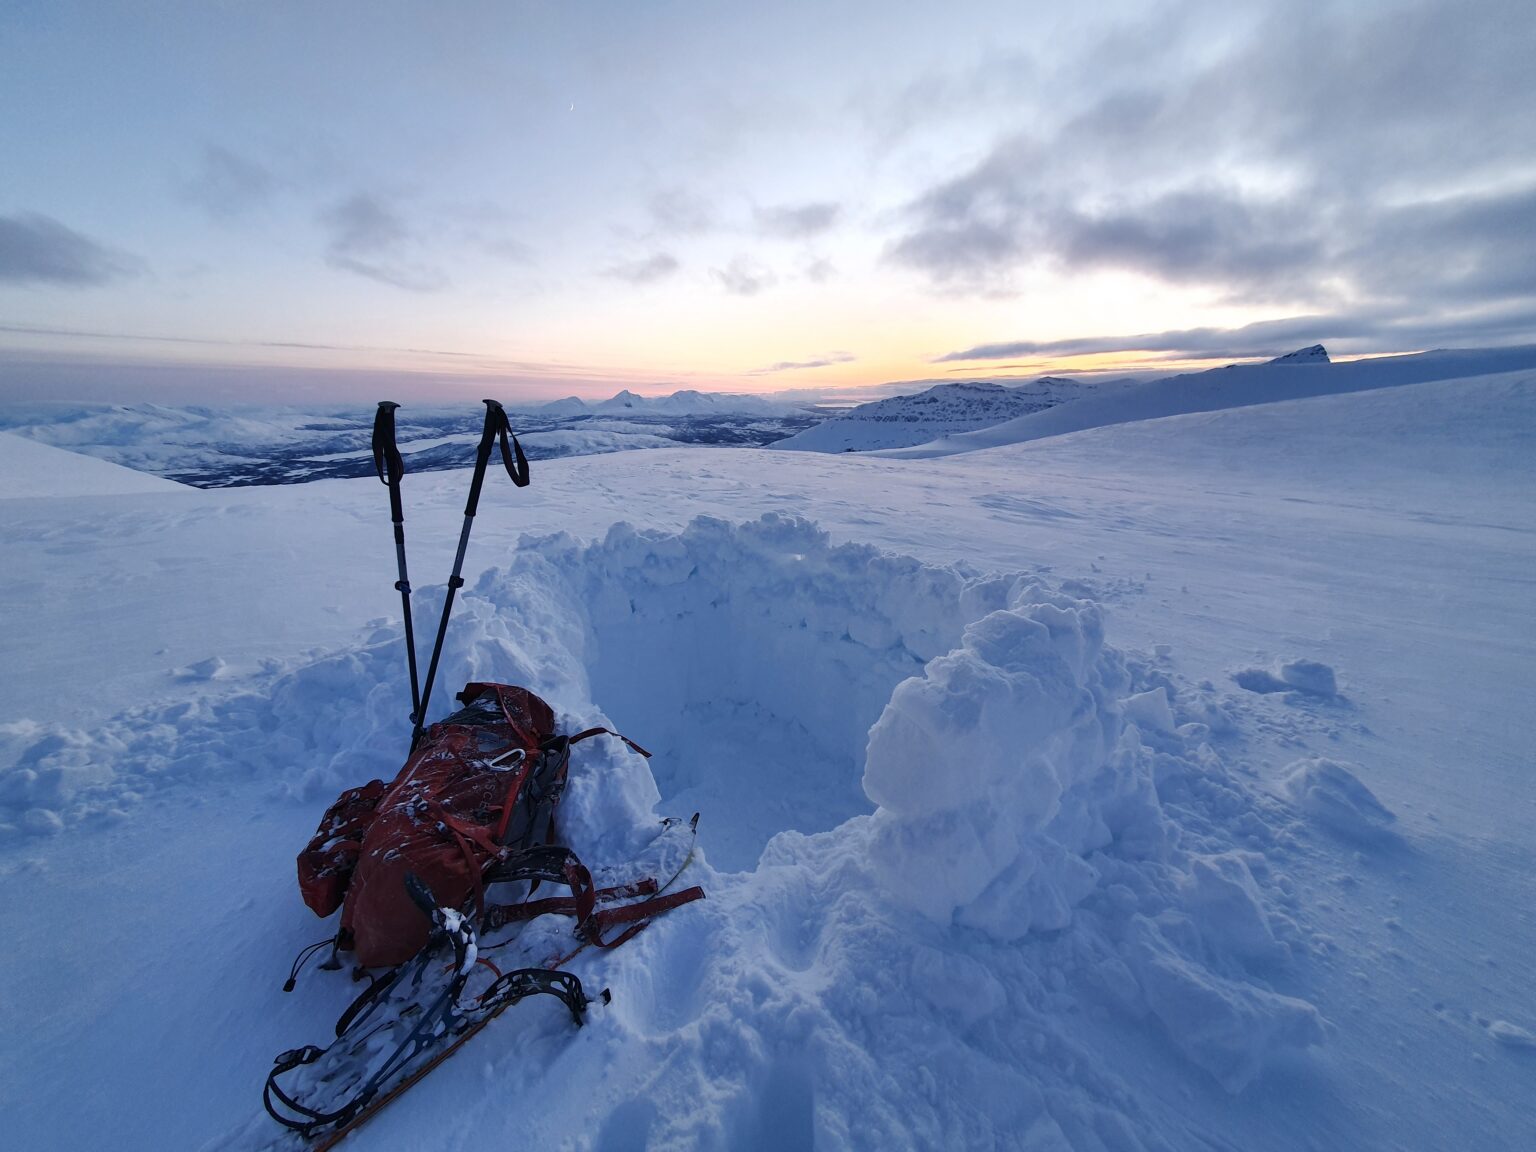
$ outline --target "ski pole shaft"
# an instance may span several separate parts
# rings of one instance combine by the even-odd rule
[[[396,443],[395,414],[398,404],[386,401],[379,403],[373,428],[372,447],[376,469],[380,480],[389,490],[399,578],[395,586],[401,593],[404,628],[408,660],[412,702],[411,718],[414,724],[422,707],[419,689],[411,604],[411,590],[408,577],[404,537],[401,483],[404,473],[403,462]]]
[[[429,665],[419,705],[415,713],[411,747],[413,752],[420,740],[450,615],[457,589],[463,586],[462,570],[471,531],[491,454],[498,440],[503,461],[516,486],[523,487],[529,484],[528,462],[510,427],[505,411],[499,402],[487,398],[485,421],[476,456],[470,492],[466,503],[464,522]]]

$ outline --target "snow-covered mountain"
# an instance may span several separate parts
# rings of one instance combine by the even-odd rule
[[[1323,344],[1317,344],[1282,355],[1267,362],[1274,365],[1295,364],[1327,364],[1332,362]]]
[[[1447,350],[1338,363],[1330,362],[1321,344],[1261,364],[1235,365],[1134,384],[1104,395],[1088,397],[972,431],[948,433],[920,445],[892,449],[888,455],[906,459],[943,456],[1041,439],[1101,426],[1331,394],[1338,394],[1457,377],[1466,378],[1536,367],[1536,346],[1480,350]]]
[[[1230,408],[1103,426],[933,461],[696,447],[536,461],[531,488],[486,482],[434,700],[438,720],[466,677],[524,683],[550,700],[565,728],[615,727],[655,754],[596,737],[574,751],[558,830],[594,868],[627,859],[669,813],[701,812],[698,848],[681,879],[709,897],[665,915],[620,949],[581,949],[568,965],[590,990],[611,989],[580,1030],[543,996],[512,1007],[353,1140],[374,1152],[499,1146],[582,1150],[1000,1148],[1051,1151],[1533,1148],[1536,795],[1536,631],[1530,610],[1536,543],[1536,375],[1509,352],[1444,354],[1381,369],[1370,391],[1349,365],[1270,365],[1330,382],[1338,392],[1249,405],[1263,370],[1231,369]],[[0,443],[0,881],[0,1106],[9,1147],[208,1150],[254,1152],[281,1142],[259,1099],[275,1054],[326,1039],[362,984],[314,966],[281,992],[293,955],[335,930],[301,905],[293,862],[337,790],[398,771],[412,726],[387,496],[373,478],[273,487],[118,490],[121,473],[86,460],[71,494],[38,499],[60,454]],[[430,632],[460,529],[467,477],[441,471],[412,477],[405,511],[419,635]]]
[[[605,401],[587,402],[573,396],[531,409],[540,413],[573,416],[583,414],[616,414],[658,416],[745,415],[762,416],[784,416],[802,414],[805,406],[784,403],[767,396],[725,393],[708,393],[695,390],[681,390],[665,396],[645,397],[625,389]]]
[[[374,406],[362,404],[315,410],[289,407],[221,410],[140,404],[104,406],[0,408],[0,427],[22,437],[200,487],[278,484],[370,475],[374,469],[370,445]],[[669,444],[762,445],[817,423],[823,416],[810,410],[764,401],[752,412],[754,398],[718,398],[699,393],[682,393],[652,401],[623,394],[594,408],[574,397],[530,410],[512,410],[514,427],[531,459],[631,450]],[[397,440],[409,472],[460,468],[472,463],[483,420],[483,409],[467,401],[453,406],[408,405],[397,412]]]
[[[960,382],[938,385],[916,394],[895,396],[863,405],[772,445],[775,449],[829,452],[866,451],[926,443],[941,436],[985,427],[1101,392],[1107,385],[1059,377],[1044,377],[1026,384],[1010,387],[991,382]]]

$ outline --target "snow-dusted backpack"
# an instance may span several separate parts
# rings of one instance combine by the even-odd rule
[[[307,904],[321,918],[343,909],[337,943],[366,967],[397,965],[413,957],[427,942],[431,926],[407,888],[406,877],[413,874],[442,906],[472,911],[483,929],[499,928],[510,920],[559,910],[575,917],[580,938],[603,947],[621,942],[653,915],[703,894],[695,890],[599,910],[589,870],[555,836],[554,814],[565,785],[572,745],[610,730],[596,727],[570,736],[557,734],[551,707],[527,689],[503,684],[471,683],[458,696],[463,708],[430,727],[393,782],[374,781],[343,793],[326,813],[315,836],[298,858],[299,886]],[[512,905],[487,904],[485,893],[489,885],[517,881],[553,882],[570,888],[569,898]],[[631,926],[612,939],[606,937],[620,923]]]

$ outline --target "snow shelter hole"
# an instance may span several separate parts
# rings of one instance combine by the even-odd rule
[[[638,534],[593,545],[585,561],[585,598],[594,645],[587,659],[593,698],[616,724],[655,753],[650,762],[667,814],[702,813],[701,831],[711,862],[727,871],[752,868],[772,835],[785,830],[819,833],[873,808],[861,788],[867,734],[897,684],[958,643],[965,622],[980,614],[974,585],[953,571],[851,545],[833,547],[814,525],[771,517],[737,527],[714,521],[698,522],[678,536]]]

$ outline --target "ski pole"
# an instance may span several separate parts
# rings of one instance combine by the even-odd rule
[[[411,719],[414,723],[421,708],[411,606],[411,590],[408,578],[403,526],[403,514],[400,484],[404,474],[403,462],[396,443],[395,418],[396,402],[379,402],[372,435],[372,449],[379,478],[389,489],[399,577],[394,587],[401,592],[405,636],[408,658],[412,705]]]
[[[463,526],[420,702],[415,714],[411,750],[415,751],[423,731],[426,714],[450,614],[457,589],[465,584],[461,574],[472,526],[491,453],[498,438],[503,462],[516,487],[528,486],[529,480],[528,462],[515,436],[511,434],[507,415],[499,402],[487,398],[485,421],[477,452],[470,492],[466,506]]]

